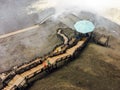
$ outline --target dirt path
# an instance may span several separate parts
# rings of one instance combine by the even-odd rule
[[[39,25],[35,25],[24,29],[18,30],[17,31],[6,34],[0,36],[0,39],[2,39],[13,35],[25,32],[39,27]]]

